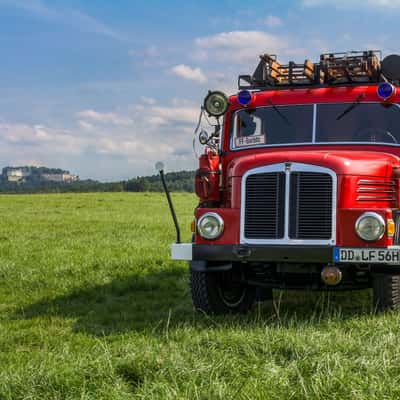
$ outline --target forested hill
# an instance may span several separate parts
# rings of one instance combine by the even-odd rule
[[[93,180],[80,180],[68,182],[51,182],[40,180],[28,180],[24,182],[10,182],[5,179],[0,179],[0,193],[46,193],[69,192],[120,192],[124,191],[135,192],[161,192],[163,189],[159,175],[154,175],[150,176],[138,177],[129,180],[113,182],[101,182]],[[181,171],[179,172],[170,172],[165,175],[168,187],[171,191],[186,192],[194,192],[194,181],[195,171]]]
[[[170,172],[165,175],[167,184],[169,189],[172,191],[194,192],[194,183],[195,171],[181,171],[179,172]],[[123,182],[125,192],[126,191],[141,192],[148,191],[155,192],[162,191],[163,189],[160,177],[159,175],[153,175],[151,176],[143,177],[139,177]]]

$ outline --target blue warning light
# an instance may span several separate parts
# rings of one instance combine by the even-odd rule
[[[396,91],[396,89],[391,83],[387,82],[384,82],[380,84],[377,89],[377,95],[384,100],[386,100],[393,96]]]
[[[237,97],[238,101],[241,105],[246,106],[250,104],[252,100],[252,93],[248,90],[242,90],[238,93]]]

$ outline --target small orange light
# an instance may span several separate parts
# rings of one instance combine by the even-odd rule
[[[194,233],[196,232],[196,222],[194,219],[191,223],[191,232]]]
[[[393,220],[392,219],[388,219],[387,222],[387,236],[389,237],[393,237],[395,233],[395,224]]]

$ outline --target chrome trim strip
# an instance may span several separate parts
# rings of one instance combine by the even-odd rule
[[[336,245],[336,236],[337,196],[337,178],[336,174],[333,170],[315,165],[298,163],[291,163],[278,163],[256,168],[247,171],[243,176],[241,184],[241,199],[240,222],[240,244],[258,244],[307,245]],[[318,172],[328,174],[332,177],[332,237],[328,239],[317,240],[313,239],[289,239],[289,205],[290,195],[289,191],[290,185],[290,181],[289,177],[291,172]],[[245,213],[246,191],[246,183],[248,176],[261,173],[267,173],[269,172],[285,172],[286,176],[285,189],[285,215],[284,238],[276,239],[249,239],[245,237],[244,230]],[[290,171],[286,166],[290,164]]]
[[[308,142],[305,143],[299,143],[277,144],[266,145],[254,146],[245,146],[237,148],[230,148],[229,152],[230,151],[234,152],[248,149],[271,148],[291,147],[296,146],[308,146],[312,147],[316,145],[321,146],[345,145],[350,145],[354,146],[361,145],[367,145],[374,146],[379,145],[393,147],[400,147],[400,144],[393,144],[382,142],[314,142],[316,143]]]
[[[313,107],[313,118],[312,135],[312,143],[314,144],[316,141],[316,134],[317,116],[317,104],[314,104]]]
[[[357,197],[357,201],[369,201],[373,200],[388,201],[394,201],[397,199],[393,196],[394,197],[386,197],[385,195],[379,196],[374,195],[376,196],[370,195],[372,196],[359,196]]]
[[[360,187],[362,188],[358,188],[357,191],[358,193],[365,192],[369,192],[390,193],[394,193],[397,191],[394,189],[389,188],[381,187],[383,188],[373,187]]]
[[[394,186],[395,184],[396,183],[392,180],[387,181],[381,180],[372,180],[362,179],[358,181],[359,186],[360,185],[375,185],[390,186]]]
[[[285,217],[284,224],[284,236],[283,240],[287,242],[288,240],[289,242],[289,229],[290,209],[287,205],[289,204],[290,200],[290,182],[291,164],[287,163],[286,165],[285,163],[285,206],[284,219]]]

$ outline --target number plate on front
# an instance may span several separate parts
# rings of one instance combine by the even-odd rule
[[[371,248],[340,248],[336,247],[334,250],[334,261],[338,263],[340,262],[351,263],[371,263],[400,264],[400,248],[373,249]]]

